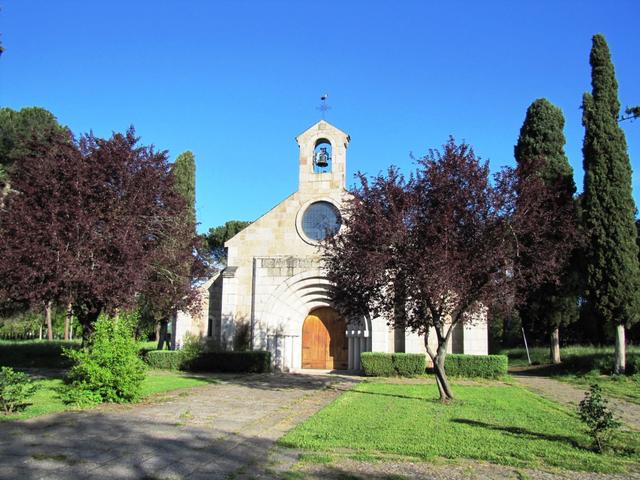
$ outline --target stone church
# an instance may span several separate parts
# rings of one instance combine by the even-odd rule
[[[180,312],[173,325],[174,341],[178,349],[187,333],[208,337],[213,344],[223,349],[237,348],[241,344],[252,349],[271,351],[275,368],[285,371],[311,369],[360,370],[360,352],[425,352],[423,339],[412,333],[390,329],[384,319],[344,319],[332,306],[329,284],[320,262],[317,243],[328,235],[336,234],[341,226],[341,211],[347,195],[345,188],[346,156],[350,136],[322,119],[296,138],[299,148],[299,183],[296,191],[227,242],[228,266],[202,286],[202,310],[196,318]],[[486,321],[475,325],[460,327],[453,335],[449,350],[456,353],[487,354],[488,342]]]

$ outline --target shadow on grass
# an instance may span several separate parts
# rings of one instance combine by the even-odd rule
[[[456,419],[451,419],[452,422],[490,430],[503,432],[526,439],[535,439],[553,441],[566,443],[572,445],[574,448],[582,450],[592,450],[577,442],[574,438],[568,436],[543,433],[532,431],[524,428],[496,425],[469,419],[454,418]]]

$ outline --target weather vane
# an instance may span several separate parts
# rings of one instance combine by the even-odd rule
[[[320,97],[322,104],[318,107],[316,107],[316,109],[321,111],[322,113],[322,118],[324,121],[326,114],[326,112],[332,108],[327,104],[327,102],[328,94],[325,94]]]

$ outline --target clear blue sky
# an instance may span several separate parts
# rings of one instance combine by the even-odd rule
[[[567,153],[574,168],[578,189],[582,189],[582,156],[581,95],[590,88],[589,50],[593,33],[605,33],[613,55],[622,106],[640,104],[640,35],[637,30],[640,6],[637,0],[605,2],[601,0],[459,2],[395,1],[169,1],[1,0],[0,30],[6,51],[0,59],[0,105],[16,109],[36,105],[49,109],[77,134],[92,130],[103,137],[134,124],[143,142],[168,150],[172,159],[187,148],[195,152],[197,163],[197,213],[202,231],[231,219],[254,220],[296,189],[298,148],[293,138],[319,119],[319,96],[328,91],[332,108],[326,119],[352,136],[347,158],[349,185],[356,170],[376,173],[395,163],[406,172],[414,166],[409,153],[419,156],[444,143],[450,134],[471,144],[479,156],[489,159],[493,170],[513,163],[513,148],[528,105],[536,98],[545,97],[564,110],[566,119]],[[633,167],[640,171],[640,121],[624,123]],[[633,173],[636,202],[640,191],[640,175]]]

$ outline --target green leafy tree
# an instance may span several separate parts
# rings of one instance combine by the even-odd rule
[[[518,166],[518,173],[522,175],[536,174],[541,176],[548,188],[555,193],[553,201],[546,204],[550,215],[566,210],[573,211],[573,221],[577,226],[577,216],[575,212],[574,196],[576,189],[573,177],[573,171],[565,154],[564,117],[561,110],[545,99],[537,99],[529,106],[514,153]],[[551,358],[554,363],[560,363],[560,328],[576,321],[579,315],[578,302],[578,276],[575,258],[577,254],[577,231],[572,229],[568,238],[557,231],[550,232],[552,242],[563,243],[570,242],[576,244],[576,250],[563,267],[558,283],[545,283],[535,290],[528,291],[524,305],[520,309],[523,320],[530,330],[541,329],[545,335],[550,335],[550,350]]]
[[[585,256],[586,296],[590,309],[602,323],[616,329],[616,352],[615,373],[624,372],[626,359],[625,344],[625,329],[637,322],[640,311],[640,266],[638,260],[638,247],[636,243],[635,212],[631,183],[631,168],[625,136],[618,124],[620,105],[618,99],[618,87],[609,50],[604,35],[594,35],[590,59],[592,74],[592,94],[585,93],[583,97],[583,122],[585,133],[583,146],[584,170],[583,224],[588,236],[588,245]]]
[[[7,415],[23,409],[28,405],[29,398],[34,395],[40,386],[34,382],[26,373],[14,371],[11,367],[2,367],[0,370],[0,405],[5,415]]]
[[[208,247],[216,262],[226,266],[227,258],[226,250],[224,246],[225,242],[237,234],[253,222],[247,221],[231,220],[220,226],[210,228],[209,232],[205,236]]]

